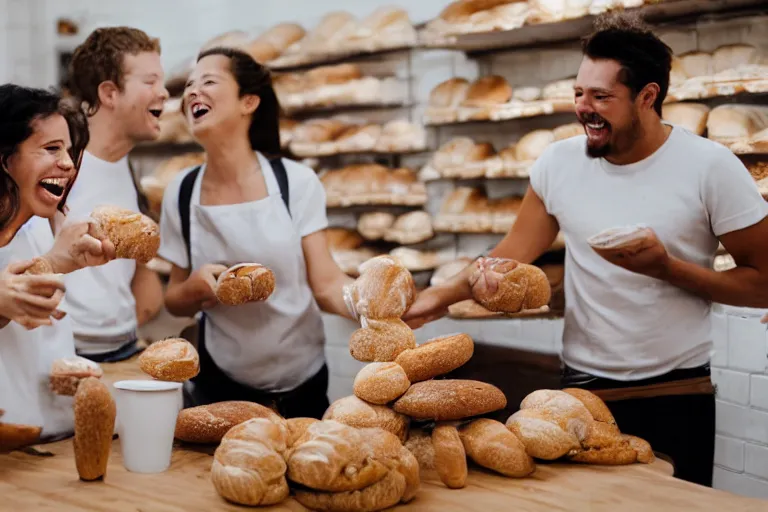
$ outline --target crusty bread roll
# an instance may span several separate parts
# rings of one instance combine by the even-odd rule
[[[410,383],[422,382],[450,372],[462,366],[472,357],[474,346],[472,338],[466,334],[455,334],[436,338],[429,340],[415,348],[407,350],[398,355],[395,361],[404,371]]]
[[[458,77],[454,77],[439,84],[432,89],[429,98],[429,107],[450,108],[457,107],[465,98],[470,86],[468,79]]]
[[[459,428],[459,434],[467,454],[475,463],[509,477],[526,477],[535,471],[535,465],[533,459],[528,455],[522,442],[500,422],[485,418],[481,418]]]
[[[646,441],[636,437],[624,435],[618,432],[617,428],[607,423],[599,422],[593,422],[586,437],[582,442],[582,450],[570,457],[571,461],[591,464],[606,465],[626,465],[638,462],[649,463],[655,459],[652,449]]]
[[[145,350],[141,354],[138,359],[140,369],[147,374],[158,380],[180,382],[188,380],[196,376],[199,372],[199,356],[194,346],[186,340],[179,338],[170,338],[153,343]]]
[[[527,453],[534,458],[544,460],[555,460],[567,455],[574,455],[580,451],[581,447],[579,439],[567,429],[563,429],[558,425],[550,411],[539,409],[521,409],[509,417],[506,423],[507,428],[519,438],[525,446]]]
[[[331,404],[323,416],[323,420],[333,420],[355,428],[380,428],[395,435],[404,443],[410,422],[409,418],[392,410],[388,407],[368,403],[354,396],[349,396],[337,400]]]
[[[427,471],[436,469],[435,462],[435,452],[430,433],[421,428],[411,428],[404,446],[414,455],[417,460],[421,470]]]
[[[0,422],[0,453],[6,453],[29,446],[36,444],[40,441],[40,436],[43,428],[39,426],[12,424]]]
[[[288,446],[289,448],[293,446],[299,438],[303,436],[309,426],[320,421],[314,418],[303,417],[287,418],[286,423],[289,431]]]
[[[452,489],[459,489],[465,486],[468,472],[466,452],[456,426],[442,424],[436,426],[433,430],[431,438],[434,451],[434,464],[441,481],[448,487]]]
[[[360,370],[354,380],[353,385],[353,393],[359,398],[370,403],[382,405],[397,399],[405,393],[411,384],[403,368],[395,362],[382,362],[378,363],[371,363]]]
[[[98,379],[94,377],[87,377],[79,384],[74,400],[74,414],[75,424],[73,444],[77,471],[81,480],[88,481],[103,479],[106,474],[116,419],[116,406],[113,398],[106,386]]]
[[[349,300],[353,309],[358,316],[373,320],[400,318],[412,304],[415,298],[415,285],[411,274],[401,263],[391,256],[383,255],[369,260],[360,266],[360,276],[351,287]]]
[[[594,420],[616,426],[616,421],[609,409],[603,400],[593,393],[587,390],[579,388],[567,388],[562,391],[576,398],[583,404],[590,413]]]
[[[220,274],[217,280],[215,290],[216,296],[221,303],[232,306],[240,305],[250,302],[257,302],[266,300],[275,290],[275,277],[273,272],[268,268],[256,263],[242,263],[231,267]]]
[[[482,258],[477,261],[477,268],[470,278],[473,298],[485,308],[492,311],[510,313],[516,313],[522,310],[538,309],[548,304],[551,297],[551,288],[544,272],[532,265],[522,264],[513,260],[493,258]]]
[[[357,228],[359,233],[368,240],[381,240],[387,232],[392,226],[395,221],[395,216],[387,212],[369,212],[361,215],[358,221]]]
[[[50,388],[54,394],[65,396],[74,396],[78,386],[82,379],[89,377],[101,378],[104,372],[98,364],[82,357],[74,356],[76,357],[57,359],[52,364],[49,378]]]
[[[708,116],[710,111],[710,107],[702,103],[673,103],[663,105],[663,119],[671,123],[678,125],[698,135],[703,135],[706,129]]]
[[[363,362],[393,362],[400,353],[416,346],[415,336],[411,328],[400,319],[391,319],[389,320],[367,320],[364,327],[356,330],[352,335],[349,342],[350,354],[357,360]]]
[[[254,418],[234,427],[225,435],[214,453],[214,459],[211,469],[211,479],[218,494],[229,501],[238,504],[252,506],[276,505],[286,499],[290,493],[285,475],[287,466],[283,457],[287,447],[287,430],[264,418]]]
[[[580,441],[584,439],[594,419],[587,408],[580,400],[569,394],[559,390],[551,390],[542,389],[533,392],[526,396],[521,403],[520,408],[546,411],[548,416],[563,429],[575,435]]]
[[[506,406],[507,402],[503,392],[494,386],[483,382],[468,380],[444,379],[446,380],[431,380],[414,384],[409,389],[393,406],[394,411],[418,420],[428,420],[443,421],[458,420],[488,413],[502,409]]]
[[[112,206],[100,206],[93,210],[91,217],[97,221],[99,230],[114,244],[117,258],[126,259],[133,259],[142,264],[146,264],[156,256],[160,243],[159,227],[152,219],[140,213]]]
[[[539,129],[529,132],[520,139],[515,146],[516,150],[516,159],[521,162],[537,160],[541,155],[549,144],[555,141],[555,136],[552,130]]]
[[[491,105],[498,105],[506,103],[512,98],[512,88],[504,77],[496,75],[488,75],[477,80],[470,86],[462,103],[462,106],[469,107],[481,107]]]
[[[387,241],[394,242],[405,245],[423,242],[432,238],[434,234],[431,217],[427,211],[418,210],[401,215],[385,233],[384,238]]]
[[[371,450],[371,457],[382,463],[391,471],[397,471],[405,477],[406,487],[401,498],[404,503],[413,499],[420,486],[420,477],[419,464],[414,455],[403,446],[401,439],[391,433],[379,428],[364,428],[359,430]]]
[[[383,478],[368,486],[357,490],[342,492],[319,492],[297,489],[295,493],[295,499],[302,505],[311,510],[326,511],[361,511],[370,512],[382,510],[392,507],[398,503],[406,490],[406,484],[405,477],[397,471],[388,471]]]
[[[287,429],[286,420],[270,409],[256,403],[241,401],[227,401],[184,409],[178,415],[175,431],[175,438],[180,441],[189,443],[210,444],[219,443],[224,436],[232,427],[254,418],[265,418]]]

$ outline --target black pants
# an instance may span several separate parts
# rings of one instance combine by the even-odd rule
[[[641,437],[650,443],[654,451],[671,459],[674,466],[674,477],[708,487],[712,487],[715,440],[715,394],[697,394],[691,395],[663,396],[612,401],[606,403],[613,414],[622,433]],[[590,390],[640,386],[711,375],[708,365],[703,367],[674,371],[657,378],[631,382],[622,382],[590,376],[566,367],[563,372],[562,387],[578,387]]]
[[[115,350],[107,353],[95,354],[83,354],[78,352],[77,355],[95,362],[98,363],[112,363],[124,361],[140,353],[143,349],[138,346],[138,342],[135,340],[127,343]]]
[[[329,404],[327,393],[329,376],[326,364],[313,376],[293,390],[278,393],[257,389],[233,380],[216,365],[206,348],[205,339],[205,316],[198,325],[197,348],[200,360],[200,372],[192,381],[192,389],[184,388],[184,408],[232,400],[254,402],[272,408],[285,418],[306,417],[321,419]]]

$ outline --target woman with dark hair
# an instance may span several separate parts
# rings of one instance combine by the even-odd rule
[[[0,86],[0,230],[0,300],[0,409],[4,410],[2,422],[42,427],[42,438],[53,438],[70,434],[73,428],[72,398],[54,397],[48,389],[48,376],[53,359],[74,356],[72,330],[67,318],[57,308],[63,296],[64,287],[59,275],[68,273],[85,266],[102,264],[114,257],[114,245],[89,235],[90,223],[69,223],[54,240],[52,225],[55,216],[66,214],[65,200],[77,173],[77,166],[88,140],[87,124],[83,112],[62,105],[58,96],[46,91],[7,84]],[[24,274],[34,266],[47,272],[41,275]]]
[[[296,162],[280,158],[279,105],[268,70],[241,51],[217,47],[201,53],[184,91],[183,109],[193,134],[206,150],[206,165],[182,173],[168,186],[162,203],[160,256],[173,264],[165,305],[172,314],[190,317],[203,311],[198,337],[201,366],[200,375],[185,387],[186,406],[229,400],[248,400],[272,406],[286,417],[320,417],[328,406],[327,392],[328,372],[325,364],[323,326],[320,310],[349,317],[343,298],[342,287],[351,281],[336,265],[328,248],[324,230],[327,226],[324,189],[313,170]],[[232,264],[257,262],[273,270],[276,280],[275,292],[266,301],[238,306],[219,305],[211,287],[219,273]]]

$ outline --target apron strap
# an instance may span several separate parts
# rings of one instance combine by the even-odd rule
[[[182,234],[184,241],[188,258],[188,269],[192,270],[190,235],[190,222],[191,200],[195,181],[202,167],[198,166],[188,173],[183,179],[181,183],[178,199],[178,205],[181,223]]]
[[[290,204],[290,192],[287,172],[281,157],[277,157],[269,161],[276,179],[282,198],[290,216],[291,215]]]

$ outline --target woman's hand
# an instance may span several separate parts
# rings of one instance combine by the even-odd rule
[[[53,248],[45,255],[45,259],[50,263],[56,273],[69,273],[81,268],[102,265],[115,259],[115,249],[114,244],[102,235],[98,233],[92,220],[64,225],[56,237]]]
[[[0,272],[0,315],[9,321],[13,321],[30,330],[45,325],[52,325],[54,319],[62,319],[64,314],[56,309],[64,295],[65,287],[63,281],[60,276],[50,275],[25,275],[24,272],[33,265],[34,261],[24,261],[10,264]]]
[[[228,269],[226,266],[217,264],[206,264],[190,274],[184,286],[190,293],[194,297],[199,301],[201,310],[209,309],[216,306],[219,302],[215,293],[216,281],[221,273]]]

